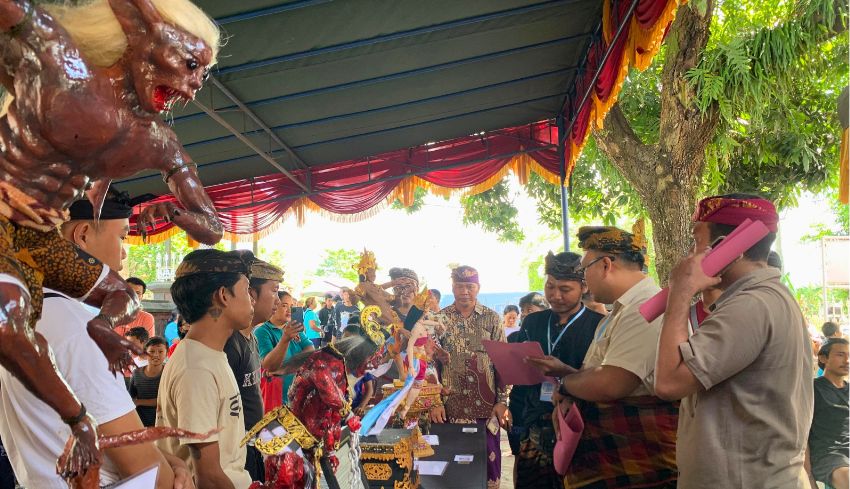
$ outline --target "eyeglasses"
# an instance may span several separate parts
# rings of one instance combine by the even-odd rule
[[[593,265],[603,259],[607,258],[613,261],[617,258],[616,257],[607,255],[605,256],[601,256],[593,260],[585,266],[584,267],[580,267],[576,269],[576,273],[582,274],[583,275],[585,274],[587,269],[588,269]]]

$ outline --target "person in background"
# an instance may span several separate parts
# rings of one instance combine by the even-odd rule
[[[166,324],[163,330],[163,336],[167,342],[170,348],[179,336],[178,331],[178,326],[179,314],[175,311],[173,311],[170,319]]]
[[[830,321],[826,321],[822,326],[821,331],[825,340],[834,339],[843,337],[842,333],[837,323]]]
[[[388,273],[393,285],[392,290],[394,297],[392,305],[393,309],[403,322],[413,305],[414,300],[419,291],[419,277],[413,269],[396,267],[390,269]]]
[[[437,289],[429,289],[430,297],[428,303],[429,312],[435,313],[439,313],[440,309],[441,296],[441,292]]]
[[[507,406],[508,398],[507,388],[500,385],[498,373],[484,351],[482,340],[506,341],[499,314],[479,303],[477,299],[480,288],[478,271],[472,267],[461,266],[451,270],[452,286],[455,302],[441,311],[446,317],[446,331],[439,337],[442,347],[450,354],[445,361],[438,361],[444,384],[450,392],[443,405],[432,408],[430,412],[431,421],[437,423],[476,424],[486,432],[486,448],[488,488],[499,488],[501,474],[500,426],[508,430],[511,424],[510,413]]]
[[[182,316],[178,315],[177,320],[177,324],[178,338],[174,340],[168,351],[168,356],[171,357],[175,350],[177,346],[185,337],[188,332],[191,325],[185,321],[185,320]]]
[[[520,328],[519,324],[520,312],[519,308],[515,305],[507,305],[503,311],[503,327],[507,338],[513,333],[517,332]]]
[[[582,296],[586,289],[580,264],[582,256],[569,252],[554,254],[550,252],[545,258],[546,279],[544,289],[547,302],[552,305],[549,310],[533,313],[524,318],[521,332],[511,336],[510,342],[536,341],[548,357],[576,370],[580,368],[591,343],[598,324],[604,316],[583,306]],[[516,489],[563,489],[563,480],[555,470],[553,456],[556,433],[552,424],[554,381],[541,384],[526,386],[515,386],[510,393],[510,405],[514,424],[513,435],[516,439],[515,484]]]
[[[341,290],[341,301],[336,304],[334,308],[334,322],[335,326],[334,331],[334,336],[336,339],[340,339],[344,329],[347,325],[350,318],[355,315],[359,315],[360,311],[356,305],[352,303],[352,298],[353,294],[351,289],[344,287]]]
[[[332,342],[334,325],[334,319],[333,315],[334,307],[334,298],[333,294],[327,293],[324,296],[324,300],[323,305],[318,314],[324,336],[322,342],[323,346]]]
[[[848,451],[850,451],[850,431],[848,427],[848,417],[850,417],[850,401],[848,401],[848,385],[847,378],[850,373],[850,353],[848,349],[848,340],[843,338],[833,338],[826,341],[819,351],[818,360],[819,367],[824,371],[823,376],[814,380],[814,412],[808,440],[808,449],[806,453],[806,466],[813,489],[816,480],[837,489],[850,487],[848,476]]]
[[[156,442],[163,451],[176,455],[188,463],[198,488],[247,489],[252,483],[250,474],[245,470],[246,450],[240,443],[245,433],[243,410],[238,386],[223,350],[231,335],[250,326],[254,315],[253,300],[249,292],[249,277],[254,257],[249,251],[225,252],[213,249],[200,249],[187,254],[176,270],[171,292],[180,313],[192,326],[163,371],[157,405],[157,425],[203,433],[218,430],[203,441],[179,438],[167,438]]]
[[[144,428],[123,380],[109,372],[107,359],[88,334],[87,324],[99,311],[63,294],[45,288],[45,298],[42,316],[35,328],[47,340],[58,370],[96,423],[99,436],[113,436]],[[20,484],[28,489],[67,489],[68,485],[56,472],[56,461],[62,453],[72,428],[66,424],[43,402],[38,399],[5,369],[0,369],[0,434]],[[129,218],[132,212],[129,196],[118,194],[108,198],[103,204],[99,222],[95,223],[92,205],[85,199],[76,202],[69,208],[70,220],[59,228],[63,237],[116,272],[121,271],[124,254],[123,242],[129,232]],[[157,489],[169,489],[176,485],[191,487],[191,476],[185,463],[175,457],[161,453],[152,442],[104,450],[98,486],[104,486],[147,470],[154,465],[159,465]]]
[[[230,367],[236,379],[243,406],[245,433],[262,419],[264,412],[264,406],[260,388],[261,373],[258,341],[253,334],[254,327],[264,323],[275,313],[281,302],[278,293],[284,274],[281,269],[264,261],[254,258],[250,268],[249,293],[254,304],[253,319],[246,328],[233,332],[225,344],[223,349]],[[265,472],[262,454],[254,446],[246,446],[246,455],[245,468],[255,481],[265,481]]]
[[[276,311],[269,320],[256,328],[253,333],[257,339],[259,354],[262,368],[273,375],[280,370],[283,363],[292,356],[304,351],[314,351],[313,343],[306,337],[303,323],[292,321],[292,308],[295,302],[291,294],[285,291],[279,291],[280,303]],[[282,403],[286,404],[288,400],[288,391],[294,379],[294,373],[283,377]]]
[[[314,348],[320,348],[323,334],[321,322],[315,310],[316,302],[316,298],[311,296],[305,300],[304,313],[304,321],[305,331],[308,338],[313,344]]]
[[[549,309],[549,305],[543,295],[537,292],[531,292],[519,299],[519,306],[521,314],[521,318],[524,318],[533,313]]]
[[[125,338],[142,349],[144,349],[145,345],[150,338],[146,328],[140,326],[132,328],[125,333]],[[134,366],[124,372],[125,382],[128,388],[133,371],[138,368],[145,367],[148,363],[147,354],[143,354],[139,356],[133,355],[134,362]]]
[[[155,426],[156,420],[156,404],[161,376],[167,356],[167,343],[163,337],[155,336],[146,341],[145,348],[149,363],[143,368],[138,368],[134,371],[129,384],[129,393],[136,406],[136,410],[144,426],[149,427]]]
[[[596,301],[592,293],[588,290],[582,297],[582,301],[585,307],[604,316],[607,316],[608,312],[604,304]]]
[[[811,424],[813,403],[812,360],[808,333],[802,313],[793,295],[781,281],[781,272],[767,265],[768,254],[778,231],[779,217],[772,202],[754,195],[729,194],[704,198],[699,202],[693,217],[692,230],[694,249],[671,270],[668,302],[659,343],[655,381],[656,392],[662,399],[682,400],[678,426],[676,458],[679,470],[678,489],[705,489],[721,487],[753,487],[781,489],[796,489],[807,486],[804,474],[805,447]],[[747,250],[717,277],[707,277],[702,268],[702,261],[711,243],[731,233],[747,219],[761,222],[770,232]],[[688,319],[692,297],[710,287],[722,290],[704,321],[691,334]]]
[[[130,330],[136,327],[143,327],[147,332],[149,338],[156,335],[155,328],[155,321],[153,316],[142,309],[142,303],[143,297],[147,289],[146,283],[141,279],[137,277],[129,277],[126,281],[139,298],[140,306],[138,313],[134,320],[124,325],[117,326],[114,330],[123,336]]]

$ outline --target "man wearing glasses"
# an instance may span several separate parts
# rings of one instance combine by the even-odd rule
[[[614,305],[611,313],[599,323],[583,362],[581,370],[576,370],[553,358],[527,359],[546,373],[562,377],[561,384],[552,399],[564,411],[571,400],[577,403],[585,422],[585,428],[565,478],[565,488],[614,487],[675,488],[677,473],[675,458],[678,404],[657,399],[654,390],[654,371],[661,319],[648,323],[639,313],[638,307],[661,289],[644,273],[646,248],[642,233],[630,233],[614,227],[581,227],[578,233],[581,248],[585,250],[578,272],[583,272],[587,287],[598,302]]]

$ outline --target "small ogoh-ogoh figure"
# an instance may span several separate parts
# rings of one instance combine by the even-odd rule
[[[359,417],[351,416],[351,402],[348,398],[347,368],[354,375],[361,375],[367,361],[376,351],[388,334],[375,323],[360,335],[348,337],[315,351],[300,353],[283,364],[282,374],[296,374],[288,395],[290,408],[283,407],[269,413],[248,434],[242,443],[251,443],[266,455],[266,481],[253,484],[251,489],[301,489],[318,487],[319,469],[326,475],[330,489],[339,487],[334,475],[339,463],[335,453],[341,439],[341,423],[347,419],[351,432],[356,433],[360,426]],[[353,460],[353,465],[359,469],[359,461]]]
[[[190,161],[173,132],[159,116],[177,100],[190,100],[201,86],[208,67],[214,63],[220,37],[214,23],[188,0],[96,0],[77,7],[36,7],[26,0],[0,0],[0,80],[7,93],[0,119],[0,363],[71,426],[70,454],[57,469],[68,479],[100,464],[94,422],[53,367],[44,338],[31,330],[41,313],[42,285],[66,293],[102,310],[88,325],[88,333],[104,353],[115,373],[132,362],[129,352],[137,350],[112,328],[130,321],[138,310],[138,299],[118,275],[62,238],[56,227],[67,219],[67,207],[85,194],[98,212],[111,180],[128,177],[147,169],[159,170],[183,207],[167,204],[151,205],[141,213],[138,224],[143,232],[159,218],[175,223],[200,242],[211,244],[219,241],[223,229]]]

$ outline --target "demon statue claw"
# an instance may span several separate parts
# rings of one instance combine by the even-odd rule
[[[219,241],[223,229],[193,165],[173,132],[159,116],[176,101],[192,99],[216,57],[220,36],[214,23],[188,0],[95,0],[76,6],[37,7],[26,0],[0,0],[0,82],[7,89],[0,120],[0,363],[71,425],[73,439],[60,471],[67,478],[75,477],[100,464],[95,424],[55,370],[44,339],[32,330],[40,315],[43,285],[80,299],[102,311],[88,325],[89,334],[104,353],[114,372],[128,365],[133,347],[111,329],[132,319],[138,308],[138,299],[118,275],[62,238],[56,228],[66,220],[68,206],[85,195],[98,211],[111,181],[151,169],[159,170],[182,206],[156,205],[148,207],[139,218],[140,230],[162,218],[186,230],[195,239],[208,245]]]

